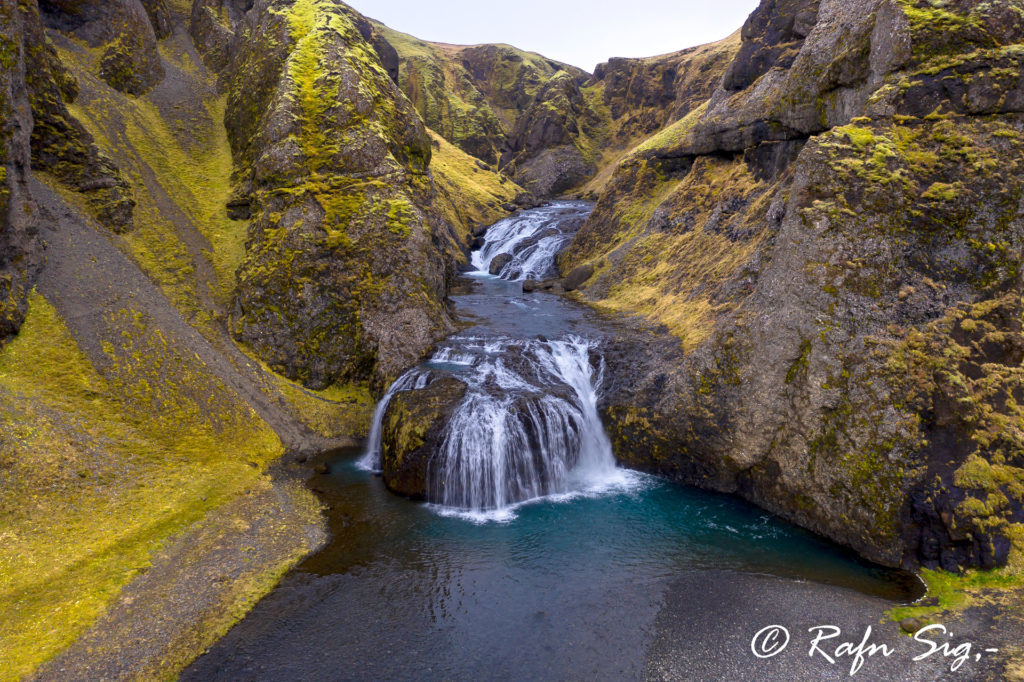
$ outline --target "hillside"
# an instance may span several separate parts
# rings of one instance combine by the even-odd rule
[[[619,464],[739,497],[885,566],[923,572],[935,601],[893,613],[929,618],[984,604],[985,618],[1017,623],[1024,586],[1024,280],[1024,1],[820,0],[763,1],[740,31],[721,41],[645,59],[611,58],[592,74],[507,45],[445,46],[398,33],[333,0],[0,0],[0,612],[0,678],[72,679],[173,676],[221,636],[294,565],[326,542],[323,509],[303,484],[312,455],[360,444],[367,435],[377,398],[461,326],[448,297],[476,239],[501,218],[558,196],[592,199],[597,205],[559,260],[562,275],[545,285],[595,309],[620,333],[606,345],[599,409]]]

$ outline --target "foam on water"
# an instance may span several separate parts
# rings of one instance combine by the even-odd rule
[[[578,221],[570,220],[586,214],[585,204],[568,204],[562,203],[527,211],[510,217],[496,223],[487,230],[483,246],[472,254],[471,262],[478,275],[488,275],[490,262],[499,254],[507,254],[513,258],[496,275],[502,279],[511,280],[542,279],[557,275],[554,265],[558,255],[573,238]]]

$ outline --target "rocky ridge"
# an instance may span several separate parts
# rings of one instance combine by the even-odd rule
[[[938,9],[923,1],[763,3],[744,26],[741,49],[707,103],[643,143],[624,159],[562,263],[564,270],[588,262],[596,267],[583,298],[620,313],[638,313],[667,326],[682,346],[669,342],[623,370],[605,409],[622,459],[637,466],[714,489],[734,492],[885,564],[959,569],[1005,565],[1020,549],[1023,517],[1016,401],[1020,323],[1021,189],[1017,168],[1022,142],[1020,41],[1024,39],[1018,2],[962,3]]]
[[[17,643],[16,674],[27,674],[83,633],[162,542],[252,491],[279,502],[281,526],[310,532],[271,488],[266,467],[286,451],[298,458],[364,434],[377,392],[452,328],[444,300],[452,273],[479,230],[521,204],[572,189],[596,193],[599,205],[564,258],[561,285],[620,317],[643,315],[664,329],[622,335],[608,350],[610,390],[603,406],[620,460],[670,477],[739,495],[888,565],[1019,570],[1022,561],[1021,314],[1022,7],[1019,1],[765,0],[736,37],[667,56],[606,62],[592,75],[507,46],[448,47],[401,37],[334,0],[196,0],[190,7],[158,0],[0,2],[0,339],[0,473],[4,488],[6,590],[20,604],[1,644]],[[131,663],[139,675],[196,655],[189,646],[172,652],[151,623],[147,659]],[[260,557],[262,565],[279,572],[316,543],[311,538]],[[240,593],[214,590],[237,613],[271,583],[264,575]],[[389,438],[417,457],[424,453],[395,418]],[[230,519],[241,547],[266,530],[241,531],[253,509]],[[88,670],[95,631],[68,655]],[[132,538],[114,537],[91,521],[110,518]],[[129,609],[117,608],[117,628],[135,632]],[[200,639],[207,641],[228,625],[215,615]],[[40,577],[32,570],[44,550],[52,571]],[[173,500],[153,518],[151,496]],[[55,625],[53,602],[71,609]],[[409,422],[436,427],[444,415]]]

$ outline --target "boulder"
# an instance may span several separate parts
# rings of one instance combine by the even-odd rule
[[[582,287],[593,275],[595,271],[594,266],[590,264],[584,264],[573,269],[563,280],[563,286],[566,291],[573,291]]]
[[[448,375],[434,380],[424,389],[399,392],[392,396],[384,415],[382,426],[382,459],[383,479],[389,490],[414,499],[425,499],[428,493],[429,462],[438,449],[446,426],[453,412],[465,394],[468,386],[463,382]]]
[[[489,273],[492,275],[499,275],[502,269],[513,260],[513,256],[511,254],[501,253],[492,258],[489,265]]]

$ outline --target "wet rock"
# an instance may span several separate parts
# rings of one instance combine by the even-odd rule
[[[993,47],[1021,41],[1021,23],[1007,21],[1013,2],[948,4],[957,21],[937,27],[926,10],[905,13],[904,4],[869,0],[822,2],[764,0],[743,31],[743,45],[726,80],[674,135],[657,135],[617,168],[590,217],[560,261],[565,269],[604,258],[608,266],[590,280],[582,296],[597,303],[638,299],[627,310],[676,327],[673,335],[649,331],[648,340],[608,354],[609,378],[605,415],[617,454],[629,465],[740,496],[888,565],[940,567],[953,571],[1001,565],[1024,520],[1024,505],[1002,492],[991,473],[1008,452],[1021,452],[1020,439],[1000,428],[1022,374],[1016,354],[1022,293],[1015,260],[976,245],[1007,243],[1007,254],[1022,250],[1020,205],[999,198],[1023,192],[1021,170],[1024,142],[1019,136],[1024,110],[1019,57]],[[685,303],[669,312],[649,312],[653,295]],[[958,157],[947,154],[955,137]],[[652,216],[638,227],[635,215]]]
[[[389,403],[382,422],[382,459],[383,479],[389,490],[416,499],[424,499],[428,493],[428,466],[431,458],[437,451],[450,417],[467,390],[466,384],[453,377],[443,376],[432,381],[425,389],[397,392]]]
[[[512,262],[513,258],[511,254],[503,253],[495,256],[490,262],[488,270],[491,275],[499,275],[501,271],[508,263]]]
[[[524,293],[530,293],[537,290],[540,286],[540,282],[536,280],[532,279],[527,279],[522,282],[522,288]]]
[[[565,278],[563,282],[563,286],[565,290],[570,292],[580,288],[593,276],[595,270],[593,264],[584,264],[573,269]]]
[[[904,619],[899,622],[900,628],[905,632],[909,634],[913,634],[930,624],[928,621],[920,618],[909,617]]]

